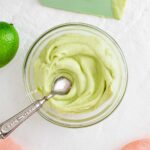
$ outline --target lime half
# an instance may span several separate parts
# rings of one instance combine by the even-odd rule
[[[0,22],[0,67],[2,67],[9,63],[14,57],[18,49],[19,45],[19,38],[18,34],[16,30],[12,24],[9,24],[5,22]]]

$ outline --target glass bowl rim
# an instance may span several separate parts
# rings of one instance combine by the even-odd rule
[[[125,95],[128,83],[128,69],[126,60],[122,50],[114,38],[106,32],[100,28],[96,26],[90,24],[78,22],[68,22],[70,23],[65,23],[58,25],[55,26],[49,29],[38,37],[31,46],[28,51],[24,59],[23,67],[22,72],[24,85],[26,94],[27,94],[30,101],[30,102],[34,102],[31,100],[33,99],[31,95],[28,93],[30,92],[27,81],[26,73],[26,69],[28,61],[28,59],[33,49],[38,42],[45,36],[51,32],[56,30],[60,28],[71,26],[76,26],[87,27],[91,29],[93,29],[99,32],[103,35],[107,37],[117,48],[119,53],[121,56],[124,66],[125,73],[126,79],[126,80],[123,93],[122,94],[114,108],[107,113],[105,117],[94,122],[86,125],[80,126],[76,126],[64,124],[49,118],[41,112],[39,110],[38,113],[39,113],[41,117],[54,124],[62,127],[71,128],[82,128],[91,126],[97,124],[102,121],[109,117],[118,107],[122,101],[124,96]]]

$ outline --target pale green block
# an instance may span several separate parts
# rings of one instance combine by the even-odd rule
[[[125,5],[126,0],[40,0],[41,3],[47,6],[60,9],[71,11],[82,13],[84,13],[99,16],[106,17],[120,19],[122,17]]]

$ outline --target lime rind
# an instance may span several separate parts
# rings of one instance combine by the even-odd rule
[[[0,22],[0,68],[1,68],[8,64],[15,56],[19,47],[19,36],[17,31],[14,27],[13,24],[11,24],[4,22]]]
[[[126,0],[112,0],[112,5],[114,17],[115,18],[119,20],[122,18],[126,4]]]

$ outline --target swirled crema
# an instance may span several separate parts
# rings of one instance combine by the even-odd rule
[[[113,86],[115,82],[117,73],[116,62],[116,58],[111,48],[104,39],[96,36],[86,35],[74,33],[65,34],[55,38],[56,39],[50,40],[46,47],[44,48],[34,64],[34,69],[35,81],[38,91],[43,95],[49,94],[51,90],[53,83],[55,79],[61,76],[67,77],[72,83],[72,88],[68,94],[63,96],[58,95],[48,101],[47,105],[52,108],[59,112],[66,113],[84,113],[92,111],[99,107],[111,98],[114,92]]]

